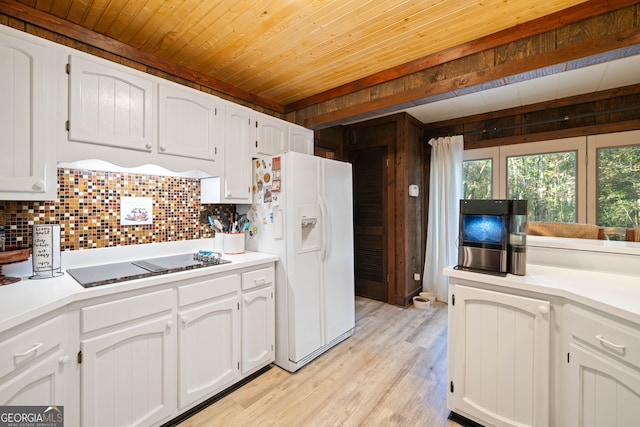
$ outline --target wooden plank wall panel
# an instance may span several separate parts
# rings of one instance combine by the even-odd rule
[[[425,140],[442,135],[464,134],[465,149],[470,149],[571,137],[636,129],[640,128],[640,84],[620,88],[517,108],[424,125]]]

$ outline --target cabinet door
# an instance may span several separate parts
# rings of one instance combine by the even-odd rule
[[[251,175],[252,171],[251,166],[252,161],[249,150],[249,145],[252,140],[252,136],[255,129],[251,127],[251,120],[252,114],[250,110],[234,105],[230,103],[226,103],[225,112],[225,128],[223,197],[226,202],[231,203],[251,203]]]
[[[46,80],[52,73],[51,59],[47,47],[5,33],[5,29],[0,29],[0,127],[2,134],[0,140],[0,199],[13,200],[32,200],[55,199],[56,183],[56,164],[55,153],[49,149],[55,145],[49,138],[52,133],[48,127],[50,116],[54,114],[47,91],[55,90],[55,85]]]
[[[217,111],[216,98],[210,95],[187,88],[182,88],[159,83],[159,118],[158,149],[159,153],[189,157],[214,161],[216,154],[216,145],[220,136],[219,125],[217,119]]]
[[[81,341],[82,359],[81,369],[82,415],[82,426],[148,426],[169,418],[174,414],[176,403],[176,382],[175,355],[176,349],[173,316],[167,315],[148,321],[135,323],[112,332]]]
[[[65,401],[63,381],[64,379],[64,367],[69,361],[68,356],[65,356],[63,350],[58,350],[46,358],[36,363],[32,366],[17,375],[6,382],[0,385],[0,405],[75,405],[75,402],[69,402]]]
[[[69,140],[147,151],[151,151],[154,146],[153,131],[154,85],[151,79],[124,67],[101,62],[95,62],[80,57],[70,56],[69,97]]]
[[[569,346],[569,372],[567,408],[568,412],[566,419],[572,426],[589,427],[608,426],[615,427],[636,426],[640,417],[640,373],[613,359],[586,349],[572,342]]]
[[[289,133],[288,141],[289,140],[288,150],[313,155],[314,153],[314,131],[303,127],[291,124],[288,125]]]
[[[257,154],[268,155],[274,155],[283,153],[287,150],[288,134],[286,123],[273,117],[263,114],[259,114],[257,121],[257,139],[255,149]]]
[[[450,324],[449,338],[453,345],[450,349],[453,360],[453,372],[449,372],[451,400],[454,404],[451,409],[496,426],[547,426],[549,422],[549,370],[550,322],[549,318],[550,302],[464,286],[455,285],[451,293],[450,314],[453,318],[453,325]]]
[[[210,396],[235,382],[239,377],[239,314],[237,293],[227,298],[179,313],[179,407],[182,409],[199,399],[206,396]]]
[[[274,342],[275,328],[273,291],[272,287],[267,287],[243,294],[242,299],[242,374],[246,375],[266,365],[274,360]]]

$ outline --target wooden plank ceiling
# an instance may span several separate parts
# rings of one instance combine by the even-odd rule
[[[568,8],[587,0],[415,0],[120,0],[19,0],[20,3],[126,44],[161,59],[218,80],[253,95],[284,106],[374,74]]]

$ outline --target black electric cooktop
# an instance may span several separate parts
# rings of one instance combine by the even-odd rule
[[[210,253],[184,254],[140,260],[114,263],[65,270],[81,285],[86,288],[110,284],[152,276],[229,263],[232,262]]]

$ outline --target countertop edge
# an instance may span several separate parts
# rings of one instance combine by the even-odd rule
[[[161,286],[170,282],[176,282],[204,276],[208,274],[218,274],[278,261],[278,257],[274,255],[255,252],[247,252],[237,255],[225,255],[232,263],[197,269],[193,269],[164,275],[153,276],[129,281],[90,288],[84,288],[67,273],[56,278],[36,279],[24,279],[20,281],[0,288],[0,334],[24,323],[76,303],[95,298],[104,297],[137,290]]]
[[[473,282],[483,283],[512,290],[518,290],[562,298],[570,302],[581,304],[636,324],[640,326],[640,281],[640,277],[621,274],[577,270],[568,268],[539,265],[528,265],[528,273],[524,276],[517,276],[509,274],[503,277],[456,269],[452,266],[446,267],[443,271],[445,276]],[[563,276],[571,277],[571,281],[561,277]],[[605,283],[598,282],[601,279],[607,279]]]

